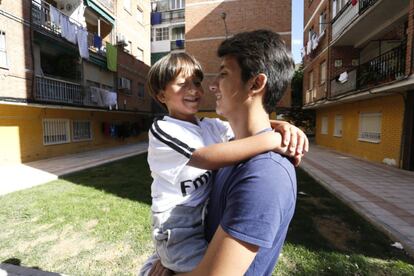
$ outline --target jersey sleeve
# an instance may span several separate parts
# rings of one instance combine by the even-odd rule
[[[192,153],[195,149],[176,138],[172,136],[172,132],[180,130],[162,127],[159,124],[155,123],[151,126],[149,133],[148,163],[152,173],[160,177],[173,184],[175,183],[182,170],[190,160]]]
[[[223,142],[226,142],[234,138],[234,133],[229,123],[229,122],[221,120],[222,119],[216,118],[214,119],[212,119],[212,124],[213,123],[220,134],[221,137]]]
[[[258,247],[271,248],[275,239],[279,232],[285,231],[293,214],[296,200],[296,180],[292,180],[290,174],[281,166],[258,160],[254,167],[246,168],[241,167],[234,177],[238,180],[230,185],[226,199],[226,207],[220,224],[224,231],[236,239],[258,246]]]

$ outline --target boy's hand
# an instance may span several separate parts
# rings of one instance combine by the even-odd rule
[[[297,127],[287,122],[283,121],[278,121],[272,120],[271,123],[273,129],[278,132],[282,134],[282,146],[287,146],[287,151],[286,153],[290,156],[300,156],[299,161],[300,163],[301,156],[305,153],[309,151],[309,142],[307,137],[303,131]]]

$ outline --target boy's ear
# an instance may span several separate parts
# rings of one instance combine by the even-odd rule
[[[267,77],[265,74],[261,73],[251,79],[250,90],[250,91],[252,94],[252,96],[260,93],[264,91],[267,83]]]
[[[159,92],[156,96],[159,102],[160,101],[161,103],[165,103],[165,98],[164,91],[160,91],[162,92]]]

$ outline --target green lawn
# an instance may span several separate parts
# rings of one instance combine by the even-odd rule
[[[41,186],[0,197],[0,261],[72,275],[134,275],[142,263],[152,251],[152,245],[150,239],[150,187],[151,179],[146,162],[146,155],[141,155],[70,175],[64,178]],[[289,230],[288,237],[277,268],[273,275],[414,275],[413,262],[402,251],[389,246],[392,242],[351,210],[329,194],[311,178],[298,169],[298,190],[307,194],[298,196],[297,209]]]

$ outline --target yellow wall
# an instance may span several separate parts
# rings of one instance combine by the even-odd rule
[[[138,136],[125,139],[103,136],[102,125],[105,122],[111,123],[134,122],[147,117],[144,115],[138,115],[131,113],[127,113],[103,111],[92,111],[42,108],[25,106],[7,105],[0,104],[0,135],[1,139],[0,148],[0,163],[27,162],[35,160],[100,148],[120,145],[134,142],[147,140],[147,131],[143,131]],[[92,133],[93,139],[89,141],[71,142],[65,144],[51,145],[43,145],[42,131],[42,120],[46,118],[77,120],[75,119],[92,120]]]
[[[404,106],[403,98],[399,95],[379,97],[373,99],[349,103],[321,109],[318,109],[316,113],[316,143],[345,153],[353,155],[372,161],[381,162],[386,158],[394,159],[399,167]],[[381,128],[381,141],[378,143],[373,143],[362,141],[358,141],[359,123],[359,112],[378,112],[382,113]],[[337,137],[333,136],[334,130],[335,115],[342,115],[342,137]],[[321,121],[324,116],[328,116],[328,134],[321,134]]]

